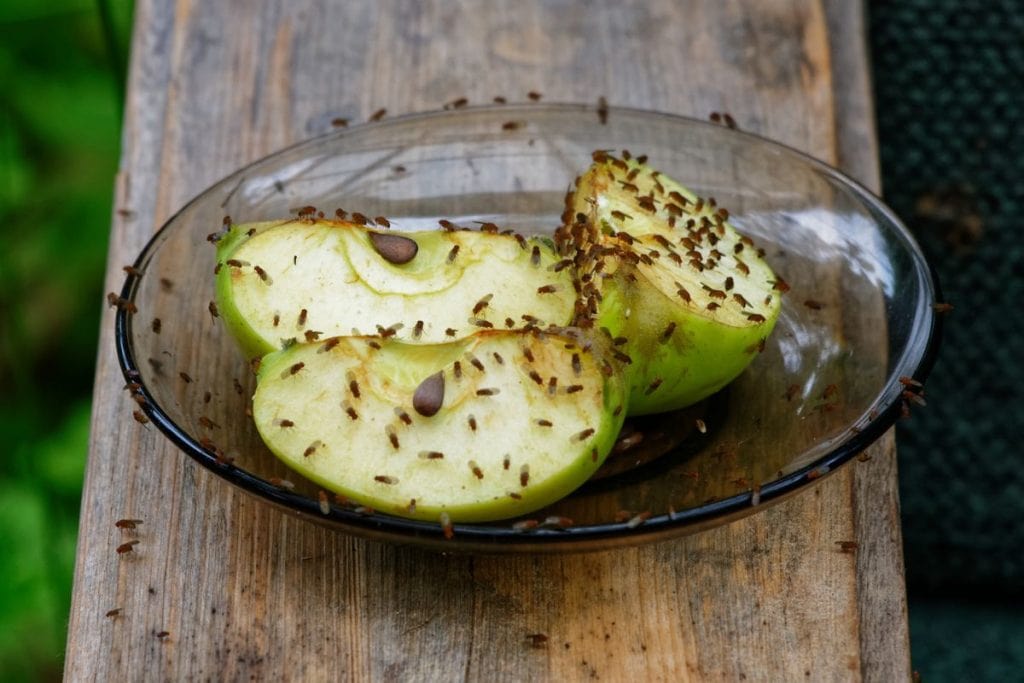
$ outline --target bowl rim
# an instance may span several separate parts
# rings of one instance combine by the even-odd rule
[[[174,421],[154,399],[142,377],[133,351],[131,338],[133,313],[130,306],[118,306],[115,315],[115,345],[117,357],[125,382],[139,384],[135,393],[142,397],[141,410],[171,442],[198,464],[244,491],[290,513],[353,534],[400,543],[427,545],[453,551],[541,552],[606,549],[612,539],[631,546],[660,538],[675,537],[699,530],[700,522],[725,521],[753,512],[805,488],[834,471],[873,444],[898,421],[905,410],[898,391],[889,398],[890,377],[873,401],[886,403],[861,426],[848,424],[849,435],[815,460],[786,475],[746,491],[682,510],[647,516],[639,525],[635,520],[552,528],[544,525],[525,531],[503,522],[452,524],[453,540],[448,540],[440,523],[408,519],[377,512],[365,513],[329,501],[329,513],[323,514],[320,502],[276,485],[215,455]],[[178,218],[207,194],[236,180],[240,185],[249,169],[281,156],[370,130],[468,114],[500,112],[523,115],[546,111],[594,115],[602,105],[573,102],[471,105],[454,109],[423,111],[362,123],[304,139],[256,159],[205,188],[174,212],[147,241],[127,274],[120,292],[123,301],[133,301],[149,260]],[[748,137],[762,144],[780,149],[847,188],[897,236],[913,265],[923,296],[931,292],[932,300],[924,311],[928,330],[916,322],[917,343],[908,343],[907,349],[921,348],[919,360],[907,375],[924,384],[934,365],[942,337],[943,317],[932,307],[943,300],[938,277],[912,234],[882,199],[864,185],[834,167],[791,146],[753,132],[727,128],[729,134]],[[687,116],[655,110],[608,105],[608,116],[654,117],[682,124],[722,128],[721,124]]]

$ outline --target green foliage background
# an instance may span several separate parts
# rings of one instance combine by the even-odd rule
[[[128,0],[0,0],[0,183],[0,375],[0,550],[0,681],[47,680],[60,678],[74,561],[78,514],[89,428],[90,405],[114,177],[117,165],[124,68],[132,6]]]

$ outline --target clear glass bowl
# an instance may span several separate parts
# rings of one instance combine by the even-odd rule
[[[242,169],[205,191],[165,224],[141,253],[120,294],[133,305],[121,307],[116,317],[116,348],[127,381],[137,382],[145,413],[164,434],[198,463],[246,491],[291,513],[347,532],[386,541],[472,551],[558,551],[604,548],[685,534],[752,513],[810,485],[860,453],[894,423],[904,406],[904,377],[925,380],[938,343],[937,284],[911,234],[876,197],[834,169],[780,144],[720,126],[661,113],[612,108],[603,121],[594,106],[546,104],[473,108],[403,117],[341,130],[291,147]],[[724,391],[690,410],[631,422],[631,448],[617,455],[604,476],[527,519],[483,524],[457,524],[448,540],[438,524],[407,520],[324,500],[319,488],[286,469],[263,445],[247,413],[255,382],[247,363],[208,306],[214,298],[215,249],[207,240],[229,214],[236,223],[287,217],[306,205],[388,216],[395,230],[437,229],[440,217],[462,224],[485,220],[524,232],[551,232],[558,224],[565,191],[599,148],[649,154],[650,164],[729,209],[734,225],[766,250],[766,260],[791,284],[776,330],[749,369]],[[704,434],[693,427],[698,416],[707,424]]]

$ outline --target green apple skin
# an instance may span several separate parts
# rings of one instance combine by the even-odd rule
[[[233,257],[238,248],[251,237],[272,227],[288,223],[290,221],[270,221],[245,225],[232,225],[222,234],[217,242],[217,264],[215,272],[215,298],[219,317],[244,355],[246,359],[260,358],[276,348],[280,348],[280,342],[276,346],[255,330],[249,322],[247,316],[236,306],[234,294],[234,280],[230,268],[225,262]]]
[[[529,332],[488,330],[445,344],[419,344],[369,337],[341,337],[314,344],[298,344],[264,357],[253,404],[254,421],[267,446],[290,467],[326,489],[387,514],[429,521],[482,522],[524,515],[568,495],[596,471],[610,451],[624,419],[627,391],[621,373],[610,372],[597,344],[581,344],[578,337]],[[437,373],[442,373],[444,392],[436,413],[426,416],[415,408],[416,389]]]
[[[724,387],[741,373],[758,354],[776,324],[781,308],[776,276],[748,239],[742,237],[725,219],[728,214],[671,179],[634,160],[614,160],[605,157],[580,177],[568,203],[571,210],[566,217],[577,222],[564,225],[557,236],[562,254],[583,252],[595,255],[579,269],[593,273],[581,296],[596,296],[600,303],[590,309],[590,323],[620,341],[617,348],[629,358],[624,371],[630,386],[629,415],[640,415],[677,409],[696,403]]]
[[[248,358],[259,357],[291,342],[345,335],[381,334],[412,343],[440,343],[482,330],[529,326],[566,325],[572,320],[574,295],[570,270],[555,252],[549,239],[463,230],[400,233],[339,221],[299,219],[232,226],[218,243],[217,304],[224,323]],[[392,263],[372,245],[372,234],[397,235],[416,242],[416,256],[405,263]]]
[[[743,372],[760,350],[762,342],[773,332],[774,320],[755,325],[750,324],[723,330],[723,323],[692,312],[639,275],[634,280],[621,273],[606,284],[602,306],[597,325],[606,329],[613,338],[624,338],[628,340],[622,347],[631,360],[624,370],[629,387],[629,414],[637,416],[674,410],[694,404],[719,391]],[[623,270],[634,270],[626,265]]]

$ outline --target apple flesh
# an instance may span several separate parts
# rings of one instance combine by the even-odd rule
[[[597,152],[594,165],[577,180],[575,191],[568,196],[565,223],[555,238],[560,252],[575,259],[580,297],[575,324],[593,325],[611,337],[626,368],[630,389],[629,414],[638,415],[678,409],[702,400],[735,379],[762,349],[780,313],[780,289],[784,288],[751,240],[738,233],[728,222],[727,212],[641,162]]]
[[[300,219],[232,226],[218,241],[217,305],[224,322],[248,358],[261,356],[294,341],[311,342],[336,336],[375,334],[414,343],[441,343],[482,330],[565,325],[571,321],[575,294],[567,261],[557,255],[549,239],[463,230],[398,233],[341,221]]]
[[[411,344],[389,338],[355,336],[330,338],[314,344],[298,344],[266,356],[260,366],[253,406],[254,421],[266,445],[291,468],[329,490],[381,512],[430,521],[476,522],[509,518],[530,512],[568,495],[597,470],[611,449],[625,417],[626,384],[598,343],[587,342],[575,329],[556,332],[485,330],[455,341],[433,344]]]

